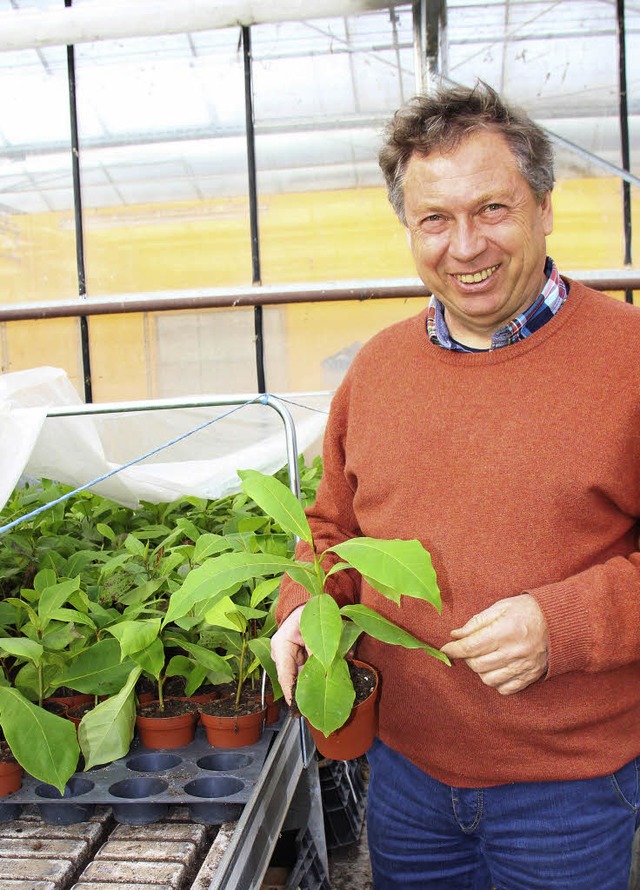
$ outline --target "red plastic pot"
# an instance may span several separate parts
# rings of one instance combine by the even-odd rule
[[[175,716],[145,716],[138,714],[136,718],[136,725],[142,744],[149,748],[156,749],[170,749],[189,745],[194,739],[198,716],[197,710],[188,713]]]
[[[18,790],[22,786],[23,772],[22,766],[14,760],[0,761],[0,797],[4,797]]]
[[[207,713],[201,709],[200,720],[205,730],[208,742],[218,748],[234,748],[247,746],[257,743],[261,737],[266,716],[266,708],[252,713],[227,716]]]
[[[366,667],[375,675],[376,681],[375,688],[365,700],[355,706],[350,716],[344,725],[326,737],[323,733],[308,723],[309,729],[319,752],[323,757],[333,760],[352,760],[365,754],[370,747],[377,732],[377,705],[379,690],[379,675],[371,666],[362,662],[354,661],[355,665]]]

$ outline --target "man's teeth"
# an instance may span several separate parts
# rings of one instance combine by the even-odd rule
[[[462,283],[477,283],[485,280],[498,269],[498,265],[494,265],[494,266],[472,274],[462,274],[453,276]]]

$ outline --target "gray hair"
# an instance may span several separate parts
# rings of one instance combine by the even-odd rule
[[[496,91],[483,82],[478,82],[474,88],[458,87],[440,89],[432,94],[416,96],[397,111],[385,129],[385,139],[379,153],[379,163],[385,178],[390,203],[402,223],[406,225],[404,205],[404,181],[408,163],[414,152],[427,154],[435,149],[447,151],[456,148],[465,137],[483,130],[493,130],[504,137],[516,160],[520,171],[539,203],[553,188],[554,180],[552,145],[546,134],[524,111],[503,102]]]

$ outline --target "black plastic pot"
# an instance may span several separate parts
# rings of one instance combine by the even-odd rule
[[[88,820],[94,814],[95,803],[70,802],[70,799],[80,798],[84,794],[90,792],[94,787],[94,782],[78,777],[72,777],[65,787],[64,794],[60,794],[59,790],[52,785],[44,784],[37,786],[35,790],[36,795],[53,802],[37,804],[42,820],[49,824],[66,825]]]

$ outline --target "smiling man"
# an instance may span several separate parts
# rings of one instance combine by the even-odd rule
[[[324,441],[324,474],[309,519],[320,551],[357,535],[420,540],[432,555],[444,603],[440,617],[408,597],[399,610],[351,572],[333,574],[331,592],[340,604],[359,602],[372,607],[428,643],[439,645],[454,663],[450,669],[414,650],[399,649],[366,637],[358,642],[358,656],[378,667],[382,677],[378,735],[369,753],[368,837],[376,890],[627,890],[640,793],[640,558],[637,548],[640,507],[640,311],[561,276],[545,248],[552,225],[553,158],[548,138],[538,126],[485,85],[417,97],[393,116],[379,157],[390,200],[407,233],[418,273],[433,295],[426,310],[381,332],[360,350],[334,398]],[[299,630],[300,606],[308,594],[288,578],[282,583],[272,650],[287,697],[305,653]]]

